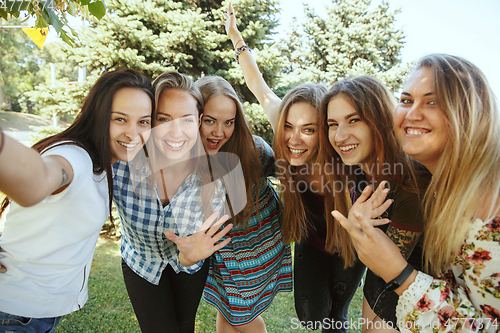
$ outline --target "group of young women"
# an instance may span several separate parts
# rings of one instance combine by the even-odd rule
[[[399,104],[379,80],[366,76],[337,81],[330,90],[319,84],[303,84],[291,90],[280,100],[266,84],[238,29],[231,4],[226,13],[226,30],[233,44],[247,84],[262,105],[275,132],[274,151],[262,138],[251,135],[240,100],[228,82],[217,76],[206,76],[194,82],[187,76],[173,71],[159,75],[152,84],[135,70],[119,70],[103,74],[92,88],[75,122],[62,133],[42,140],[29,149],[0,133],[0,190],[7,195],[1,210],[11,205],[0,242],[0,263],[6,270],[0,274],[0,331],[53,332],[61,316],[81,308],[87,299],[88,277],[97,236],[114,200],[122,223],[121,245],[123,277],[142,332],[194,332],[195,316],[201,297],[218,310],[216,332],[267,332],[261,313],[268,308],[278,291],[293,291],[298,319],[309,327],[322,327],[323,332],[348,332],[348,306],[366,271],[363,310],[363,330],[497,332],[500,316],[500,220],[499,211],[500,172],[491,167],[500,162],[500,122],[497,101],[480,70],[465,59],[436,53],[420,59],[404,85]],[[267,177],[277,177],[280,199]],[[293,285],[291,249],[294,243]]]

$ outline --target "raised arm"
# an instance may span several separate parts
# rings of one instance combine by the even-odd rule
[[[280,102],[281,102],[280,98],[270,89],[264,80],[252,55],[248,50],[243,50],[239,56],[239,63],[243,72],[246,84],[250,90],[256,97],[263,108],[274,130],[276,125]],[[235,49],[242,47],[245,43],[237,27],[235,13],[232,4],[229,4],[227,11],[224,15],[226,19],[225,26],[227,35],[231,40]]]
[[[48,196],[57,193],[61,191],[70,184],[73,178],[73,171],[68,161],[62,157],[56,156],[41,157],[36,150],[26,147],[3,133],[0,128],[0,163],[0,191],[7,195],[11,199],[20,205],[26,207],[32,206],[40,202]]]

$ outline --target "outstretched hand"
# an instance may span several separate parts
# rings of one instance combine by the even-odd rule
[[[216,220],[219,213],[215,212],[204,222],[199,231],[192,235],[184,237],[177,236],[176,234],[171,231],[165,231],[165,236],[176,244],[179,250],[179,261],[185,267],[193,265],[199,261],[211,256],[214,252],[222,248],[228,244],[232,239],[228,238],[221,242],[219,242],[223,236],[227,234],[233,225],[231,224],[227,225],[223,230],[217,232],[220,226],[230,218],[226,214],[217,221]]]
[[[349,211],[348,219],[352,222],[356,222],[352,214],[355,212],[359,212],[370,221],[370,223],[374,226],[386,224],[390,222],[388,219],[379,219],[380,216],[389,208],[393,201],[393,199],[385,200],[390,189],[385,188],[387,182],[383,180],[379,185],[374,193],[372,194],[373,190],[371,186],[366,186],[359,197]]]
[[[374,219],[386,210],[392,202],[392,200],[384,201],[388,191],[382,190],[385,184],[381,183],[374,194],[368,199],[371,189],[365,189],[362,196],[355,202],[359,205],[354,204],[349,213],[349,219],[336,210],[332,211],[333,216],[346,230],[350,235],[357,252],[359,258],[368,268],[387,282],[399,275],[406,266],[406,261],[402,256],[399,249],[387,235],[380,229],[374,226],[389,222],[389,219]]]
[[[236,24],[236,14],[233,7],[231,3],[230,3],[224,14],[225,20],[223,23],[225,25],[225,29],[227,34],[229,38],[233,40],[234,39],[238,40],[242,38]]]

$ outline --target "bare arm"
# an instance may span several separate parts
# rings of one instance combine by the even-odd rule
[[[2,133],[0,135],[0,148],[3,144],[3,148],[0,152],[0,190],[4,193],[11,199],[20,205],[26,207],[32,206],[40,202],[51,194],[55,194],[60,192],[71,183],[73,176],[73,171],[68,161],[62,157],[56,156],[41,157],[39,153],[33,149],[26,147],[15,140]]]
[[[263,108],[272,126],[273,130],[275,130],[279,108],[281,101],[279,97],[270,89],[264,80],[256,63],[252,55],[248,50],[243,50],[239,56],[239,62],[247,85],[250,90],[256,97]],[[228,36],[231,40],[235,48],[243,46],[245,44],[236,24],[236,19],[233,6],[230,3],[225,16],[226,20],[225,25],[226,31]]]

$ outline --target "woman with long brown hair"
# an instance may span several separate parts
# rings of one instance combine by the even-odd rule
[[[113,164],[114,198],[122,224],[121,249],[123,274],[128,293],[142,332],[153,332],[186,333],[194,331],[195,317],[208,273],[210,255],[228,244],[231,238],[221,239],[231,228],[231,223],[218,233],[220,225],[228,219],[226,215],[215,224],[217,213],[225,210],[225,189],[215,176],[220,174],[215,165],[210,163],[199,136],[199,123],[203,105],[203,99],[199,90],[188,75],[175,72],[166,72],[157,77],[153,83],[156,105],[153,121],[153,132],[143,155],[138,156],[130,163],[118,162]]]
[[[328,134],[331,145],[322,146],[322,156],[328,159],[341,159],[345,166],[336,174],[327,176],[332,184],[336,184],[338,189],[334,198],[330,200],[328,211],[334,208],[347,216],[351,205],[357,198],[366,199],[368,194],[363,192],[366,186],[377,187],[379,183],[386,182],[388,195],[393,201],[392,205],[382,214],[383,218],[389,218],[391,222],[381,227],[400,249],[402,255],[407,259],[411,257],[412,263],[417,267],[421,267],[421,246],[417,246],[417,251],[413,251],[423,230],[424,224],[423,208],[421,202],[430,177],[419,164],[404,153],[393,130],[393,115],[396,101],[390,91],[377,79],[365,75],[354,78],[337,81],[323,99],[322,106],[323,121],[328,127]],[[384,281],[368,269],[364,286],[363,317],[363,331],[367,332],[375,330],[390,331],[398,327],[395,313],[398,297],[392,290],[386,290]],[[337,231],[347,237],[347,232],[336,223],[330,214],[327,219],[330,224],[341,229]],[[357,209],[355,204],[352,209]]]
[[[245,196],[247,200],[242,211],[230,220],[234,226],[229,235],[231,243],[213,254],[204,294],[204,300],[218,308],[217,332],[266,332],[265,324],[260,314],[269,307],[276,294],[280,291],[292,291],[292,268],[290,246],[284,244],[281,232],[281,212],[279,199],[267,177],[274,175],[274,152],[262,138],[252,135],[245,119],[243,108],[236,92],[226,80],[217,76],[205,76],[196,81],[205,102],[200,127],[201,138],[208,152],[214,156],[233,155],[238,159],[243,172]]]
[[[99,78],[91,89],[76,119],[70,127],[58,134],[39,141],[31,150],[0,132],[0,190],[7,195],[2,211],[10,204],[3,232],[0,238],[0,261],[6,268],[6,272],[0,274],[0,331],[54,332],[61,316],[80,309],[86,303],[88,279],[96,242],[103,224],[110,213],[110,205],[113,187],[111,164],[119,159],[126,160],[132,159],[143,147],[143,139],[147,140],[151,126],[151,116],[154,99],[150,82],[143,74],[130,69],[105,73]]]
[[[371,201],[359,206],[348,220],[338,212],[333,212],[334,216],[351,235],[360,259],[390,286],[394,286],[399,299],[396,311],[399,327],[402,332],[432,331],[497,332],[500,318],[500,262],[499,223],[500,172],[496,166],[500,163],[500,115],[497,101],[482,72],[466,59],[444,54],[431,54],[420,59],[404,86],[394,117],[395,130],[405,152],[423,164],[433,175],[424,198],[426,221],[424,247],[424,270],[415,270],[403,257],[395,244],[384,233],[370,224]]]
[[[320,112],[321,100],[326,91],[325,86],[313,84],[303,84],[289,91],[281,101],[267,85],[263,79],[248,47],[243,40],[237,28],[233,8],[230,4],[226,17],[226,30],[236,50],[236,55],[243,72],[247,85],[257,98],[266,113],[275,132],[274,147],[276,154],[276,176],[280,181],[280,194],[283,199],[283,216],[282,231],[285,242],[295,242],[294,261],[294,288],[295,308],[300,321],[316,329],[322,326],[323,332],[347,332],[348,326],[347,317],[349,304],[359,284],[365,269],[364,265],[356,260],[345,262],[346,256],[339,252],[340,245],[327,248],[327,244],[332,244],[333,227],[326,222],[325,199],[333,194],[326,179],[324,166],[320,164],[319,147],[324,144],[329,145]],[[349,245],[351,240],[347,235],[344,239]],[[351,244],[349,246],[350,251],[354,251]]]

